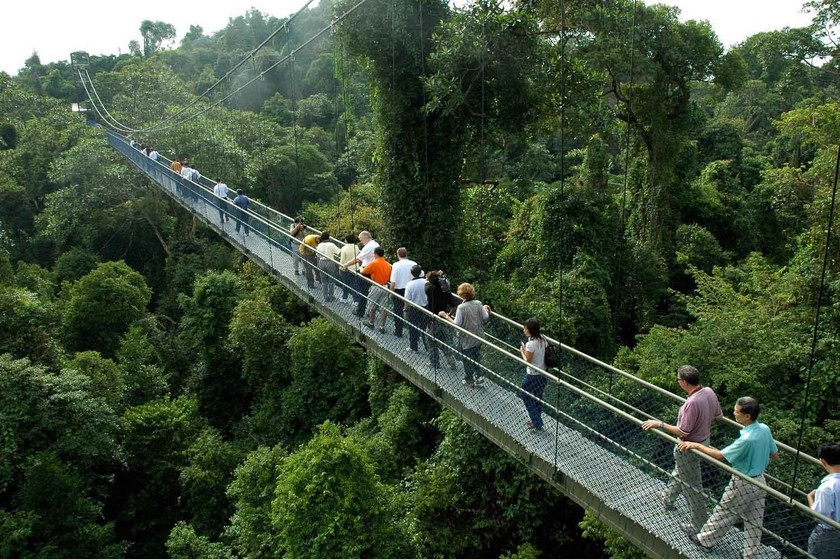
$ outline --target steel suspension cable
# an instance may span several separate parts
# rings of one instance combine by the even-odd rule
[[[309,7],[316,0],[307,0],[305,4],[296,12],[291,16],[256,47],[252,50],[213,84],[186,106],[181,108],[177,112],[162,120],[154,126],[137,129],[132,129],[132,132],[147,132],[156,129],[159,125],[176,118],[197,104],[202,98],[207,97],[209,101],[209,94],[217,87],[225,81],[231,78],[234,72],[250,60],[266,45],[283,30],[288,31],[288,25]]]
[[[560,147],[560,208],[565,198],[565,133],[566,75],[565,71],[566,61],[566,13],[565,0],[560,0],[561,17],[560,50]],[[565,220],[561,214],[561,235],[559,239],[560,251],[558,282],[558,317],[558,340],[562,343],[564,338],[563,315],[565,281],[564,276],[564,262],[566,245],[565,240],[565,235],[562,231],[562,226]],[[555,425],[554,465],[558,463],[558,458],[560,430],[559,420]],[[560,394],[559,389],[556,393],[556,407],[560,408]]]
[[[834,214],[836,203],[838,184],[838,178],[840,174],[840,143],[836,156],[834,177],[828,219],[819,287],[815,313],[815,317],[805,385],[801,409],[797,448],[794,463],[794,468],[791,486],[795,488],[799,469],[800,453],[805,426],[814,363],[816,359],[816,353],[819,336],[819,326],[830,251]],[[789,498],[793,501],[793,490]]]
[[[637,0],[633,0],[630,49],[629,87],[627,95],[626,107],[628,115],[628,119],[625,134],[625,165],[623,181],[621,215],[621,227],[619,232],[618,247],[622,246],[625,240],[626,224],[627,217],[626,212],[629,167],[632,142],[630,115],[632,111],[632,99],[634,82],[635,44],[636,28]],[[617,340],[618,320],[621,305],[622,281],[622,257],[618,257],[616,261],[615,298],[615,309],[613,313],[613,338]]]
[[[112,118],[103,105],[102,106],[102,110],[108,115],[107,118],[99,108],[94,99],[95,91],[93,96],[90,91],[93,90],[93,85],[90,81],[90,90],[80,69],[78,72],[79,77],[87,95],[94,109],[102,121],[115,130],[125,134],[129,133],[132,131],[121,126],[118,121]],[[96,95],[96,96],[98,100],[98,95]]]
[[[325,33],[333,29],[335,25],[339,23],[352,14],[359,8],[365,4],[369,0],[361,0],[340,16],[335,19],[300,45],[300,46],[262,70],[259,75],[253,77],[240,87],[218,100],[207,106],[197,113],[187,116],[181,120],[173,123],[148,128],[139,130],[143,132],[166,130],[190,121],[195,119],[217,106],[223,103],[246,88],[259,79],[263,78],[268,73],[287,61],[298,52],[307,47]]]

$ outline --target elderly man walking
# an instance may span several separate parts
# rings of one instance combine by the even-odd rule
[[[720,542],[732,526],[743,520],[744,534],[743,559],[753,559],[759,555],[766,495],[761,487],[753,484],[739,476],[733,475],[712,515],[698,532],[690,525],[682,526],[689,539],[707,551]],[[742,397],[737,400],[734,409],[734,418],[742,427],[739,438],[722,450],[689,441],[682,442],[679,447],[681,452],[697,450],[715,459],[727,462],[742,475],[761,485],[765,484],[765,472],[770,461],[778,457],[778,449],[769,427],[756,421],[760,410],[758,401],[751,397]]]
[[[374,250],[381,246],[373,239],[371,234],[367,231],[360,231],[358,238],[363,247],[356,257],[340,264],[346,268],[358,263],[365,267],[372,263],[375,258]],[[367,304],[367,297],[371,284],[360,277],[358,284],[359,300],[357,309],[354,314],[361,318],[365,316],[365,312]]]
[[[676,424],[672,425],[658,420],[649,420],[642,423],[642,428],[647,431],[653,428],[658,428],[683,441],[697,442],[705,446],[709,446],[711,425],[712,421],[723,416],[717,396],[713,390],[700,384],[700,374],[694,366],[685,365],[678,368],[676,379],[681,389],[687,393],[688,397],[678,412]],[[701,458],[694,453],[679,451],[679,446],[674,447],[675,468],[661,497],[666,511],[673,511],[676,498],[682,492],[689,506],[693,526],[698,532],[709,516],[702,491]]]

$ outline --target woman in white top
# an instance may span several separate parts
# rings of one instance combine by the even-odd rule
[[[542,405],[541,400],[547,384],[547,378],[540,372],[545,369],[545,350],[548,342],[541,334],[539,321],[531,317],[524,322],[523,332],[528,338],[527,342],[520,345],[520,353],[523,360],[529,363],[522,384],[522,398],[529,416],[527,427],[539,431],[543,430],[543,423],[541,413]]]

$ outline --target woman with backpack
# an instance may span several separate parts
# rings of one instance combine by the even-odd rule
[[[442,270],[436,270],[428,273],[425,288],[427,299],[427,310],[436,315],[443,313],[448,314],[458,301],[452,295],[448,280]],[[430,320],[429,330],[433,338],[430,349],[430,358],[432,366],[437,369],[440,365],[439,360],[440,353],[443,352],[451,370],[456,370],[456,362],[451,349],[451,337],[449,328],[435,320]]]
[[[538,431],[542,431],[543,423],[541,414],[542,406],[541,400],[547,384],[547,379],[540,371],[546,369],[545,358],[548,341],[541,334],[539,321],[534,318],[528,318],[524,324],[523,331],[528,340],[520,345],[520,353],[523,360],[529,363],[522,384],[523,392],[521,396],[525,405],[528,414],[530,418],[527,423],[528,428]]]

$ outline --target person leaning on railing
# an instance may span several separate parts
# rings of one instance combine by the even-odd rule
[[[810,508],[815,511],[840,523],[840,443],[823,443],[818,450],[818,457],[822,466],[829,475],[825,476],[816,490],[810,492],[807,497]],[[808,552],[818,559],[835,559],[840,557],[840,531],[819,521],[808,539]]]
[[[642,428],[647,431],[656,427],[683,441],[697,442],[705,446],[709,446],[712,421],[722,417],[722,411],[716,394],[711,388],[702,386],[700,382],[700,374],[694,366],[684,365],[677,370],[676,381],[680,387],[688,396],[678,412],[676,425],[671,425],[659,420],[648,420],[642,423]],[[666,512],[674,510],[674,502],[681,491],[689,506],[693,528],[698,532],[707,519],[708,514],[702,489],[702,478],[700,466],[700,457],[690,452],[680,452],[678,445],[674,449],[675,469],[663,492],[660,496]]]
[[[761,487],[733,475],[711,517],[698,532],[690,523],[681,527],[692,542],[707,550],[718,544],[732,526],[743,520],[744,530],[744,559],[752,559],[757,556],[760,548],[766,493]],[[691,441],[680,442],[679,448],[681,452],[697,450],[715,459],[728,462],[734,469],[761,485],[765,484],[765,472],[770,461],[776,459],[779,451],[768,426],[756,421],[760,410],[758,401],[751,397],[742,397],[737,400],[734,409],[734,420],[743,426],[739,438],[722,450]]]

